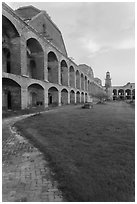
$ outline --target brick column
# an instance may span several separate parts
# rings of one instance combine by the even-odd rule
[[[26,44],[26,40],[22,35],[20,39],[21,41],[21,50],[20,48],[21,52],[21,75],[26,76],[28,76],[27,65],[27,53],[26,48],[27,50]]]
[[[61,85],[61,66],[59,61],[58,64],[58,84]]]
[[[48,59],[46,51],[44,51],[44,81],[47,81],[48,83]]]
[[[58,105],[61,106],[61,91],[59,89],[58,96]]]
[[[46,88],[44,91],[44,108],[48,107],[48,90]]]
[[[21,109],[24,109],[28,108],[28,91],[27,87],[21,87]]]
[[[70,90],[68,93],[68,104],[70,104]]]

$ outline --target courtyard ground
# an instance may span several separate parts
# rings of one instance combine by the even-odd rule
[[[102,105],[102,104],[95,105],[93,109],[82,109],[81,106],[69,106],[49,112],[31,117],[16,123],[16,126],[21,133],[37,148],[43,153],[48,160],[50,167],[54,173],[53,178],[58,181],[59,188],[62,192],[65,199],[69,201],[106,202],[127,202],[134,201],[134,171],[135,135],[135,109],[129,104],[122,102],[113,102]]]
[[[52,173],[50,168],[49,170],[49,165],[44,155],[25,138],[21,134],[17,133],[16,128],[13,126],[15,122],[31,116],[34,114],[23,115],[21,116],[11,117],[11,113],[9,118],[3,119],[2,124],[2,201],[5,202],[53,202],[64,201],[61,193],[58,189],[58,186],[56,181],[52,179]]]

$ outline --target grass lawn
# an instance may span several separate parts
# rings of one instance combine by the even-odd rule
[[[59,187],[68,201],[73,202],[119,202],[134,201],[134,168],[135,134],[134,121],[135,123],[134,110],[130,105],[123,102],[115,102],[103,105],[101,104],[95,105],[93,109],[83,109],[78,106],[69,106],[42,114],[28,118],[17,123],[16,126],[24,135],[32,141],[34,145],[40,149],[48,159],[51,167],[55,173],[55,179],[59,182]]]

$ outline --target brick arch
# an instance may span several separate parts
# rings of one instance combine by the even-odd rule
[[[20,84],[15,81],[15,80],[8,78],[2,78],[2,108],[6,110],[9,109],[15,110],[17,109],[21,109],[21,88]]]
[[[17,22],[15,18],[13,18],[13,16],[6,12],[4,12],[3,11],[2,16],[8,19],[12,24],[15,28],[19,35],[20,38],[22,31],[22,29],[20,27],[20,23],[18,21]]]
[[[70,103],[73,104],[75,103],[75,91],[72,89],[71,88],[70,95]]]
[[[35,38],[31,37],[32,38],[28,38],[26,42],[27,52],[27,68],[29,77],[32,78],[42,80],[44,79],[44,51],[39,41]]]
[[[34,84],[36,84],[44,89],[45,89],[45,88],[44,84],[40,81],[35,82],[33,81],[32,81],[28,83],[27,88],[30,86]]]
[[[76,103],[80,103],[80,92],[78,90],[76,93]]]
[[[43,86],[39,85],[41,84],[36,83],[32,83],[32,84],[28,86],[28,103],[29,107],[38,107],[42,106],[43,108],[44,104],[44,90]]]
[[[81,103],[84,103],[84,92],[81,92]]]
[[[25,41],[27,41],[32,38],[33,39],[35,39],[40,45],[43,51],[45,52],[45,44],[44,40],[43,40],[36,35],[35,33],[31,32],[27,32],[23,34],[23,36],[25,39]]]
[[[4,72],[10,73],[18,75],[22,74],[21,73],[21,57],[20,55],[21,43],[19,30],[17,30],[17,29],[10,19],[3,15],[2,18],[2,60],[3,58],[2,63]],[[7,57],[7,55],[5,51],[5,49],[7,49],[10,57]]]
[[[69,93],[67,89],[65,88],[64,87],[61,91],[61,104],[64,105],[68,104],[68,95]]]
[[[84,90],[84,78],[85,78],[83,73],[80,74],[81,80],[81,89]]]
[[[59,80],[58,82],[59,68],[59,64],[58,59],[56,53],[53,52],[53,51],[49,51],[51,52],[48,52],[47,56],[48,66],[48,78],[49,82],[53,83],[58,84]]]
[[[68,86],[68,66],[66,60],[63,59],[60,63],[60,70],[61,80],[61,84],[65,86]]]
[[[51,106],[58,106],[59,100],[59,91],[56,86],[51,86],[48,90],[48,105]]]

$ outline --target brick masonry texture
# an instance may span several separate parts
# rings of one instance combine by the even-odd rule
[[[2,193],[2,201],[5,202],[60,202],[64,201],[62,194],[58,189],[57,182],[52,180],[52,174],[53,174],[49,168],[48,163],[44,158],[43,154],[39,150],[29,143],[27,139],[23,138],[16,130],[14,126],[12,126],[15,121],[19,120],[25,116],[16,117],[9,119],[3,120],[3,142],[2,140],[3,153],[2,157],[3,159],[2,172],[3,170],[2,177],[3,190]]]

